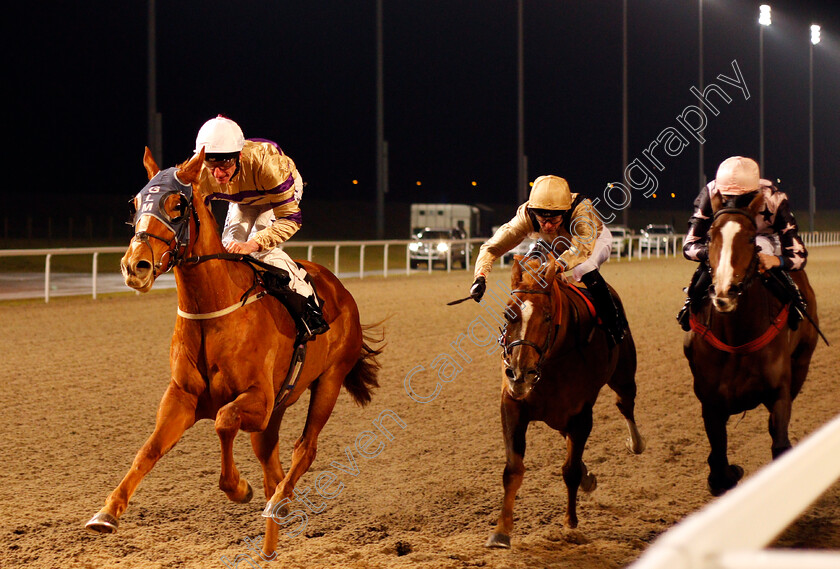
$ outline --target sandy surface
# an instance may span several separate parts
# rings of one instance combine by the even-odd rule
[[[639,352],[637,421],[649,444],[645,453],[635,457],[624,451],[625,426],[607,389],[599,400],[585,459],[598,478],[598,490],[579,499],[580,526],[572,531],[561,526],[567,500],[560,470],[566,448],[558,434],[538,423],[529,429],[526,478],[517,500],[512,551],[487,550],[482,546],[497,518],[502,490],[503,451],[498,408],[499,390],[498,353],[463,337],[458,344],[471,361],[431,400],[420,404],[407,395],[403,378],[420,365],[411,385],[416,394],[428,396],[436,389],[430,363],[440,354],[456,355],[453,345],[485,309],[471,302],[447,308],[445,302],[465,295],[471,278],[465,273],[351,280],[346,283],[357,299],[366,323],[389,317],[380,388],[367,408],[358,408],[344,392],[321,437],[316,462],[298,486],[313,488],[319,472],[335,471],[344,487],[334,500],[312,500],[323,512],[309,515],[306,526],[297,537],[280,536],[279,559],[259,567],[513,567],[613,568],[629,565],[660,534],[711,499],[705,488],[707,444],[682,347],[682,333],[673,320],[694,265],[674,259],[608,264],[602,271],[623,297]],[[222,556],[244,568],[251,541],[263,535],[262,496],[245,505],[231,503],[218,488],[219,444],[210,421],[197,423],[141,484],[114,536],[92,535],[82,528],[128,469],[135,453],[152,430],[157,404],[168,380],[168,345],[175,318],[174,291],[137,296],[130,294],[96,300],[78,299],[0,304],[2,353],[0,508],[0,566],[37,568],[223,568]],[[834,346],[818,346],[804,390],[795,402],[791,430],[794,444],[838,412],[840,349],[840,248],[813,249],[807,267],[819,301],[822,328]],[[836,485],[779,539],[782,546],[840,548],[840,485]],[[751,475],[770,460],[767,412],[760,408],[730,421],[730,457]],[[358,475],[342,474],[331,462],[348,463],[346,449],[387,409],[397,414],[406,428],[387,422],[394,437],[376,457],[365,458],[353,449]],[[292,445],[303,425],[307,402],[301,401],[287,412],[281,432],[281,461],[288,466]],[[245,435],[236,438],[237,465],[255,488],[261,488],[261,471]],[[499,269],[492,276],[508,280]]]

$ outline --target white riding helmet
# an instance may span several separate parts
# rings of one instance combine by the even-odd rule
[[[552,175],[545,175],[537,178],[534,182],[529,196],[528,207],[532,210],[570,210],[572,203],[571,191],[566,180],[560,177]]]
[[[715,181],[716,187],[722,195],[731,196],[743,195],[759,189],[760,185],[760,177],[759,166],[755,160],[739,156],[733,156],[723,161],[720,165],[717,171]]]
[[[195,153],[199,152],[203,146],[206,154],[226,154],[240,152],[242,149],[245,141],[243,132],[237,123],[232,120],[221,115],[209,120],[200,128],[196,140]]]

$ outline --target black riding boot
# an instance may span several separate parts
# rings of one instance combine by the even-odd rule
[[[709,285],[711,284],[711,277],[708,266],[704,263],[699,263],[687,290],[687,297],[683,306],[677,316],[677,320],[684,331],[690,331],[690,314],[698,311],[703,300],[708,292]]]
[[[306,343],[316,335],[326,332],[329,328],[320,308],[313,297],[305,297],[292,290],[288,285],[289,281],[277,278],[271,273],[266,273],[263,277],[263,283],[268,292],[280,300],[287,309],[295,321],[298,331],[296,343]]]
[[[608,342],[611,348],[620,343],[626,333],[626,321],[610,291],[606,282],[597,269],[583,275],[581,279],[591,293],[597,314],[600,318],[607,333]]]
[[[786,304],[791,303],[791,308],[788,320],[788,325],[791,330],[797,330],[799,323],[804,317],[807,305],[800,291],[788,272],[778,266],[769,270],[764,273],[764,284],[782,303]]]

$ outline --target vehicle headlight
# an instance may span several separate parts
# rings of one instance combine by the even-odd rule
[[[438,252],[443,253],[447,252],[449,249],[449,245],[446,243],[442,242],[438,244],[436,248]]]
[[[420,243],[416,242],[414,242],[409,244],[409,250],[413,252],[417,252],[418,251],[420,247]]]

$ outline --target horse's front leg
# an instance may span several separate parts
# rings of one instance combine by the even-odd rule
[[[138,452],[129,471],[114,491],[107,498],[105,507],[98,512],[85,526],[92,531],[103,533],[112,533],[117,530],[119,517],[123,514],[131,497],[144,476],[153,468],[157,461],[177,443],[186,429],[194,424],[197,401],[197,397],[184,391],[173,381],[169,385],[161,400],[157,415],[155,430]]]
[[[513,526],[513,511],[516,494],[522,483],[525,471],[524,460],[528,420],[522,412],[520,404],[508,397],[503,392],[501,407],[502,427],[505,444],[506,460],[503,476],[504,495],[501,513],[494,531],[485,543],[485,547],[500,548],[511,548],[510,536]]]
[[[247,480],[241,477],[233,459],[233,446],[234,440],[240,428],[251,432],[264,430],[268,411],[265,392],[254,387],[238,395],[237,398],[220,408],[215,419],[215,429],[220,440],[221,448],[221,469],[219,483],[220,488],[232,502],[247,503],[253,498],[253,490]]]
[[[790,392],[787,387],[789,384],[789,378],[781,380],[783,386],[780,390],[776,399],[772,403],[766,405],[770,414],[768,424],[769,432],[772,438],[771,452],[774,459],[791,448],[788,432],[792,406],[792,400]]]
[[[729,416],[727,412],[709,404],[702,403],[702,412],[704,425],[711,449],[708,458],[710,470],[708,478],[708,486],[710,493],[714,496],[719,496],[736,485],[743,475],[743,468],[734,464],[730,465],[727,456],[728,436],[727,438],[726,424]]]
[[[567,456],[562,468],[563,477],[567,488],[568,504],[564,522],[567,527],[574,528],[578,526],[578,521],[576,509],[577,492],[581,484],[585,492],[592,492],[598,484],[595,475],[588,472],[582,458],[586,442],[592,428],[592,405],[586,405],[582,411],[570,419],[567,426]]]

